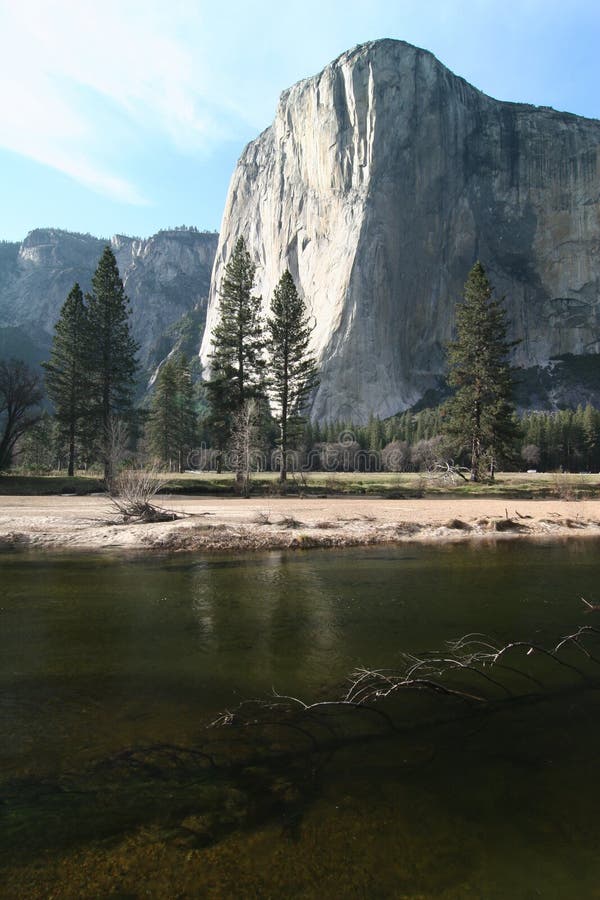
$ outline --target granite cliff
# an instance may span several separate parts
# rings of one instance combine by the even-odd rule
[[[30,356],[33,361],[45,358],[51,342],[54,324],[64,301],[74,282],[78,281],[85,292],[91,288],[91,279],[105,245],[109,243],[113,249],[132,309],[132,326],[135,337],[141,346],[140,361],[144,367],[151,368],[170,348],[164,334],[179,320],[192,312],[202,328],[218,235],[189,229],[164,230],[145,240],[117,235],[108,242],[89,235],[72,233],[56,229],[38,229],[31,232],[22,243],[0,243],[0,352],[4,355]]]
[[[205,363],[217,312],[218,289],[225,264],[239,235],[243,235],[257,266],[257,290],[266,306],[283,269],[289,267],[315,318],[314,344],[322,363],[322,381],[313,403],[313,417],[365,419],[371,411],[385,416],[412,405],[437,386],[444,367],[444,345],[451,336],[455,306],[472,263],[481,258],[499,295],[505,295],[513,338],[521,339],[513,361],[540,374],[553,356],[595,354],[600,350],[600,122],[546,108],[494,100],[449,71],[430,53],[399,41],[383,40],[359,46],[282,94],[273,124],[245,149],[232,177],[217,250],[201,355]]]

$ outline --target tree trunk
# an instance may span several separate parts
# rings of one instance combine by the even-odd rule
[[[286,482],[287,478],[287,431],[282,422],[281,451],[281,459],[279,477],[279,482],[282,483]]]
[[[68,476],[73,477],[74,475],[75,449],[75,433],[74,423],[72,422],[70,426],[69,443],[69,453],[68,472]]]
[[[287,478],[287,460],[288,438],[287,422],[288,416],[288,401],[287,352],[285,361],[286,373],[284,381],[284,386],[282,408],[281,431],[281,461],[279,479],[280,484],[286,482]]]
[[[8,424],[5,431],[5,432],[0,442],[0,470],[11,468],[10,467],[12,460],[12,448],[9,439]]]

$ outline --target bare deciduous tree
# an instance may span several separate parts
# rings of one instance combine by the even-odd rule
[[[411,457],[409,445],[407,441],[403,441],[395,440],[384,447],[381,453],[383,467],[385,471],[392,472],[402,472],[407,471],[409,466]]]
[[[429,471],[439,462],[444,459],[445,455],[442,438],[438,436],[433,438],[420,440],[411,447],[411,459],[413,467],[419,471]]]
[[[109,471],[109,476],[106,480],[106,488],[112,493],[113,486],[119,467],[125,456],[129,440],[129,429],[127,423],[122,419],[116,416],[109,416],[104,433],[102,443],[105,460],[105,471]]]
[[[539,446],[532,444],[527,444],[521,448],[521,457],[528,467],[533,467],[539,465],[541,457],[541,452]]]
[[[260,408],[257,400],[251,399],[244,402],[240,410],[233,418],[233,425],[230,444],[232,463],[235,469],[237,482],[244,497],[249,497],[251,471],[257,470],[260,452]]]
[[[2,430],[0,438],[0,470],[7,469],[11,466],[17,441],[27,430],[38,422],[41,414],[39,407],[43,396],[40,377],[24,361],[13,359],[6,361],[0,361],[0,426]]]

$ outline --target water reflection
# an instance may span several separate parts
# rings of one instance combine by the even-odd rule
[[[68,848],[56,872],[50,862],[8,872],[9,896],[174,896],[193,896],[198,884],[210,881],[221,896],[443,896],[448,898],[593,896],[599,878],[596,769],[600,742],[599,692],[579,689],[539,705],[508,705],[495,716],[457,721],[359,747],[347,747],[321,761],[318,785],[313,766],[268,775],[255,767],[258,788],[242,773],[236,785],[204,786],[195,776],[188,784],[159,778],[116,790],[109,760],[124,748],[163,742],[195,746],[206,720],[240,700],[277,691],[309,699],[339,695],[346,674],[358,665],[395,666],[402,651],[424,651],[471,631],[547,644],[582,621],[593,622],[578,598],[598,599],[600,547],[595,541],[575,542],[366,549],[210,559],[188,556],[131,558],[2,555],[2,597],[0,613],[0,758],[5,805],[12,848],[28,844],[12,826],[24,821],[24,834]],[[214,789],[213,806],[227,811],[229,832],[207,851],[183,842],[181,825]],[[110,847],[98,840],[125,827],[142,829]],[[50,793],[61,773],[78,790]],[[25,775],[23,794],[10,794],[12,777]],[[255,818],[236,819],[241,796]],[[95,795],[85,773],[102,771]],[[72,851],[84,834],[88,845]]]
[[[582,619],[581,595],[595,598],[600,567],[597,542],[584,541],[559,544],[448,545],[444,547],[378,548],[229,557],[67,557],[26,554],[1,557],[3,594],[0,640],[1,713],[6,724],[0,747],[6,765],[45,769],[133,743],[155,739],[191,740],[202,722],[243,698],[267,695],[272,689],[304,698],[338,695],[347,673],[357,666],[396,665],[402,651],[431,649],[468,631],[484,631],[502,641],[515,637],[548,642]]]
[[[216,662],[218,671],[227,682],[240,677],[234,689],[241,695],[258,696],[276,687],[280,690],[312,686],[320,681],[326,662],[335,651],[341,640],[333,612],[332,598],[328,596],[318,568],[311,565],[295,565],[293,558],[277,552],[263,557],[263,564],[257,568],[251,566],[247,569],[237,563],[226,569],[222,565],[205,567],[194,572],[192,595],[192,608],[203,633],[203,648]]]

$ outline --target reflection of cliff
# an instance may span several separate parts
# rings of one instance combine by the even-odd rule
[[[500,296],[505,294],[514,337],[521,339],[514,360],[525,366],[546,365],[552,355],[600,351],[600,197],[599,193],[600,123],[546,108],[495,101],[457,77],[427,52],[398,41],[384,40],[359,46],[282,94],[274,123],[246,148],[232,177],[215,264],[202,355],[206,360],[224,265],[239,235],[243,235],[257,264],[258,290],[266,304],[283,269],[289,266],[316,319],[315,345],[322,361],[322,381],[312,410],[315,418],[365,419],[371,411],[386,416],[415,403],[437,380],[444,367],[443,345],[450,338],[455,305],[470,267],[478,256],[484,262]]]

